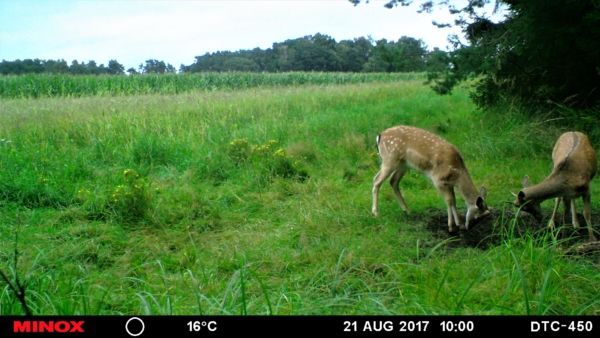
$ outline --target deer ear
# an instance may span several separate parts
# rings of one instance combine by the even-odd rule
[[[487,195],[487,191],[485,187],[483,186],[480,187],[479,195],[482,199],[486,199]]]
[[[476,201],[476,205],[479,210],[483,210],[486,209],[486,206],[483,198],[481,196],[479,197],[478,197]]]
[[[522,187],[525,188],[529,186],[529,176],[527,175],[525,175],[524,178],[523,177],[521,184],[522,182]]]

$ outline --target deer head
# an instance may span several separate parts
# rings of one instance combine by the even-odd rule
[[[519,194],[513,194],[517,198],[513,203],[515,207],[519,208],[523,211],[530,213],[536,220],[541,221],[542,215],[540,201],[536,199],[527,200],[525,194],[524,189],[529,187],[530,183],[529,182],[529,178],[526,174],[522,181],[522,188],[524,188],[517,193]]]
[[[480,219],[489,215],[490,211],[485,201],[487,194],[487,190],[482,186],[479,192],[479,196],[477,197],[475,205],[469,205],[467,208],[466,218],[465,225],[465,229],[467,230]]]

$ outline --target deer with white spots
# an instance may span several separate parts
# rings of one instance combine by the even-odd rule
[[[399,188],[399,184],[406,171],[411,168],[421,172],[431,179],[432,183],[443,197],[447,206],[448,223],[449,233],[455,233],[462,225],[457,211],[454,187],[462,194],[467,205],[467,209],[464,227],[467,231],[476,220],[489,214],[488,208],[485,202],[486,191],[483,186],[479,191],[475,188],[461,155],[456,147],[435,134],[419,128],[408,126],[398,126],[387,129],[378,135],[376,140],[379,154],[382,161],[381,168],[374,178],[372,192],[373,197],[372,212],[374,216],[379,216],[378,196],[381,185],[391,176],[390,183],[402,209],[408,214],[410,211]]]
[[[587,136],[579,132],[566,132],[559,137],[552,151],[553,169],[550,175],[543,181],[537,185],[529,186],[529,179],[526,175],[523,181],[523,189],[516,195],[515,205],[525,211],[530,213],[538,220],[542,219],[540,203],[546,199],[555,198],[555,205],[548,226],[553,230],[555,223],[555,216],[561,199],[564,205],[563,224],[570,212],[572,224],[575,228],[580,228],[575,207],[575,199],[579,197],[583,198],[583,214],[587,227],[590,241],[596,241],[591,222],[591,211],[590,182],[597,172],[597,161],[596,154]]]

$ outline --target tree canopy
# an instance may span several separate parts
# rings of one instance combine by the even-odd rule
[[[437,92],[448,93],[459,82],[468,78],[476,78],[477,82],[473,97],[480,106],[490,106],[506,100],[534,107],[563,106],[580,108],[597,106],[600,100],[600,15],[600,2],[593,0],[530,0],[526,1],[510,0],[468,0],[464,7],[457,7],[448,0],[427,1],[391,0],[384,5],[390,8],[415,4],[419,7],[418,11],[430,11],[436,8],[446,8],[456,19],[451,23],[435,23],[442,27],[453,25],[461,27],[466,42],[457,37],[449,37],[456,48],[447,55],[436,55],[435,58],[447,59],[446,68],[438,68],[430,72],[429,78]],[[503,18],[494,22],[489,13],[499,9],[506,13]],[[350,0],[355,5],[362,0]]]
[[[188,66],[182,65],[179,71],[188,72],[217,71],[259,71],[274,72],[297,71],[332,71],[355,72],[408,72],[423,71],[431,67],[440,67],[436,62],[447,62],[443,58],[439,58],[440,50],[435,50],[436,56],[431,58],[433,52],[429,52],[424,42],[415,38],[403,36],[398,41],[388,41],[384,39],[375,41],[369,38],[361,37],[350,40],[337,41],[331,37],[323,34],[316,34],[274,43],[271,48],[264,49],[240,50],[235,52],[223,51],[196,56],[196,62]]]

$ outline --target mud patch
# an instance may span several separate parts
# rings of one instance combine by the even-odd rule
[[[507,236],[520,237],[527,233],[537,236],[545,235],[548,230],[546,226],[550,215],[538,222],[531,214],[521,212],[516,219],[514,210],[492,210],[489,215],[479,220],[471,226],[469,230],[462,229],[456,234],[449,234],[447,223],[447,212],[438,210],[430,210],[424,214],[430,215],[425,220],[424,227],[432,232],[435,238],[442,240],[448,240],[448,248],[467,247],[478,248],[484,250],[492,246],[500,245]],[[579,218],[581,226],[577,231],[570,225],[561,226],[557,216],[558,238],[567,246],[575,245],[584,242],[589,238],[583,217],[580,213]],[[592,212],[592,222],[597,224],[600,220],[600,213]],[[594,230],[598,235],[598,227],[594,226]]]

